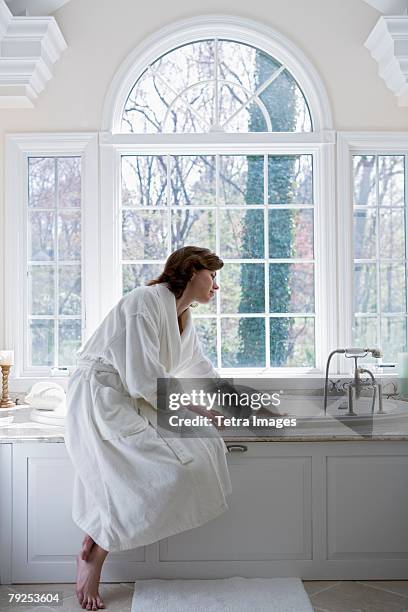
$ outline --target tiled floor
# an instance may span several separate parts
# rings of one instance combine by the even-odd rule
[[[305,581],[304,585],[314,607],[315,612],[408,612],[408,581]],[[77,612],[81,610],[76,597],[74,584],[34,584],[30,585],[20,585],[0,586],[0,612],[52,612]],[[102,583],[100,589],[100,593],[105,603],[105,611],[110,612],[130,612],[134,583]],[[54,608],[50,606],[37,606],[30,604],[24,605],[16,603],[9,603],[9,593],[45,593],[50,592],[62,591],[63,599],[63,605]]]
[[[304,586],[314,607],[315,612],[408,612],[408,581],[343,581],[339,582],[333,581],[305,581]]]

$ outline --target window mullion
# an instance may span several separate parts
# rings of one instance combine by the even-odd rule
[[[216,218],[216,253],[220,255],[220,242],[219,219],[219,206],[220,184],[219,176],[220,170],[220,161],[218,153],[215,157],[216,163],[216,208],[215,212]],[[221,320],[220,315],[221,311],[220,298],[220,293],[216,291],[216,333],[217,365],[218,369],[222,367],[221,354]],[[217,283],[222,291],[222,282],[218,275]]]
[[[167,249],[167,255],[170,256],[172,248],[171,247],[171,241],[172,229],[171,225],[172,217],[171,192],[171,156],[166,154],[166,160],[167,182],[167,216],[168,226]]]
[[[379,156],[376,154],[376,169],[375,173],[376,189],[376,213],[377,217],[376,230],[376,285],[377,305],[376,303],[377,321],[377,345],[381,346],[382,319],[381,314],[381,286],[380,273],[381,269],[380,262],[380,240],[379,236],[380,232],[380,210],[379,187]]]
[[[58,297],[59,293],[59,268],[58,264],[59,260],[58,224],[59,202],[59,186],[58,163],[58,159],[56,156],[54,159],[55,192],[54,211],[55,209],[54,230],[55,234],[54,238],[55,252],[55,257],[54,272],[55,276],[54,289],[54,360],[54,366],[58,368],[59,362],[59,323],[58,319],[59,303]]]
[[[266,368],[270,369],[270,315],[269,317],[270,310],[269,269],[269,221],[268,198],[268,156],[267,153],[264,157],[264,170],[263,174],[264,184],[264,224],[265,266],[265,334]]]
[[[214,102],[215,106],[214,121],[216,129],[218,129],[219,123],[219,94],[218,71],[219,68],[218,63],[218,40],[216,37],[214,40],[214,85],[215,89],[214,94]]]

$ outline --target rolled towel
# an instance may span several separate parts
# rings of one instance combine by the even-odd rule
[[[26,403],[38,409],[49,410],[57,410],[63,412],[65,411],[66,401],[66,395],[64,389],[56,383],[48,382],[39,382],[34,384],[29,393],[25,398]]]

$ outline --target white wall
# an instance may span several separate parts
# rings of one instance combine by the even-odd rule
[[[398,108],[396,99],[377,74],[377,64],[362,45],[381,14],[361,0],[271,0],[206,0],[205,5],[202,0],[143,1],[137,0],[72,0],[56,12],[55,16],[69,46],[55,67],[53,78],[37,101],[34,109],[0,110],[0,184],[4,186],[4,135],[8,133],[46,131],[87,131],[99,129],[105,93],[118,67],[131,51],[147,36],[169,23],[204,13],[234,14],[256,20],[281,32],[303,51],[318,70],[327,89],[332,109],[335,129],[342,130],[408,130],[408,108]],[[0,311],[0,349],[4,339],[3,292],[1,290]],[[0,190],[0,228],[4,227],[4,189]],[[0,269],[0,288],[4,286],[3,265]],[[3,263],[4,256],[1,250],[0,256]],[[8,286],[5,291],[14,290]]]

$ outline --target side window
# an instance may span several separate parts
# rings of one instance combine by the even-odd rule
[[[81,157],[28,157],[27,249],[26,254],[27,285],[26,290],[26,366],[30,368],[59,366],[66,367],[74,365],[75,351],[79,348],[82,338],[82,309],[81,256],[82,249],[81,212]]]
[[[354,316],[353,341],[356,346],[372,347],[380,346],[384,354],[384,361],[396,361],[398,352],[407,351],[406,221],[406,155],[378,155],[366,154],[353,156],[354,196],[353,200],[354,228]]]

